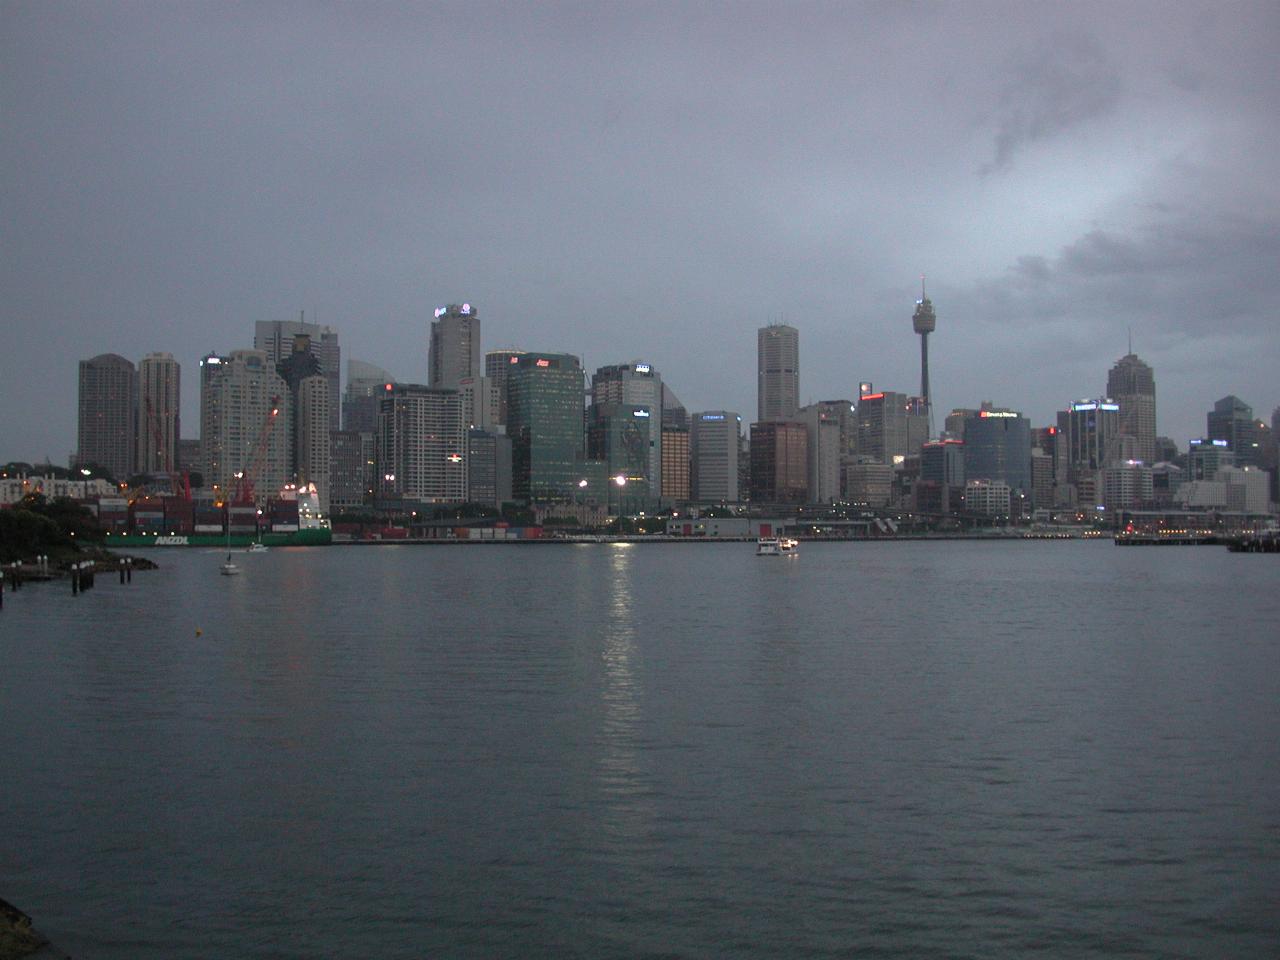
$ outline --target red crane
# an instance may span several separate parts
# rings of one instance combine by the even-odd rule
[[[254,503],[254,493],[253,478],[262,468],[273,426],[279,413],[280,396],[272,396],[271,407],[264,421],[251,453],[248,463],[238,476],[233,502],[237,504],[246,504],[250,505]]]

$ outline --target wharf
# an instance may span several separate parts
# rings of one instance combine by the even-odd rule
[[[1260,553],[1280,553],[1280,531],[1264,531],[1259,533],[1242,536],[1232,539],[1227,542],[1228,549],[1233,552]]]
[[[1114,541],[1117,546],[1183,546],[1216,545],[1225,542],[1218,534],[1204,533],[1156,534],[1150,533],[1120,533],[1115,536]]]

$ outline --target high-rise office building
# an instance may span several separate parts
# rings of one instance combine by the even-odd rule
[[[361,507],[374,492],[374,470],[376,463],[374,431],[343,430],[330,432],[330,464],[329,509],[336,512],[345,509]]]
[[[512,447],[511,438],[505,434],[471,428],[468,432],[469,453],[468,464],[468,502],[499,508],[504,504],[512,500]]]
[[[690,430],[690,455],[691,499],[698,502],[735,502],[739,500],[739,454],[741,419],[738,414],[728,411],[707,411],[692,414]]]
[[[1212,411],[1207,414],[1207,437],[1212,440],[1226,440],[1229,447],[1235,455],[1237,466],[1261,466],[1261,449],[1252,408],[1234,395],[1229,395],[1216,402]]]
[[[456,389],[463,379],[482,377],[480,321],[475,309],[470,303],[444,305],[436,310],[430,328],[429,357],[429,385],[438,388]]]
[[[303,378],[292,393],[294,433],[294,473],[299,489],[315,485],[320,512],[327,515],[330,509],[331,438],[329,384],[327,378],[318,373]]]
[[[674,505],[688,501],[691,497],[690,478],[690,431],[688,426],[662,425],[662,501],[664,505]]]
[[[1066,436],[1065,451],[1067,481],[1075,487],[1078,503],[1082,506],[1104,505],[1104,491],[1101,471],[1121,458],[1122,451],[1119,406],[1108,398],[1082,400],[1070,405],[1063,418]]]
[[[1120,433],[1135,438],[1137,458],[1149,465],[1155,461],[1156,419],[1156,391],[1153,369],[1131,352],[1116,362],[1109,372],[1107,383],[1107,395],[1117,403],[1120,409]]]
[[[238,350],[225,357],[210,354],[201,360],[201,443],[204,484],[217,486],[223,498],[231,498],[237,487],[237,473],[247,472],[258,503],[275,494],[292,478],[292,406],[287,385],[263,350]]]
[[[750,494],[752,501],[778,503],[805,503],[808,497],[808,434],[805,423],[798,421],[773,420],[750,424]]]
[[[798,409],[800,399],[798,329],[784,324],[774,324],[758,329],[758,422],[776,419],[793,419]]]
[[[177,454],[180,435],[180,365],[170,353],[150,353],[138,363],[138,379],[139,389],[137,437],[138,449],[136,468],[139,473],[173,472],[178,470]]]
[[[517,363],[519,358],[525,351],[510,349],[487,351],[484,356],[485,376],[491,380],[496,388],[499,401],[497,420],[498,425],[506,425],[508,417],[508,404],[507,379],[511,367]]]
[[[587,455],[590,460],[603,462],[611,485],[605,500],[612,515],[632,515],[652,507],[649,477],[650,465],[650,433],[656,423],[653,411],[646,406],[608,401],[591,404],[587,439]]]
[[[848,401],[826,401],[802,407],[798,414],[798,420],[804,423],[807,434],[807,472],[808,484],[807,501],[813,503],[831,503],[841,498],[841,466],[849,451],[843,445],[847,427],[852,425],[853,419]]]
[[[922,399],[890,391],[861,393],[857,407],[857,454],[861,457],[892,464],[918,452],[922,444],[927,440],[928,422]]]
[[[933,432],[931,397],[929,379],[927,338],[936,328],[936,317],[932,303],[925,293],[924,278],[921,277],[921,298],[916,301],[916,308],[913,315],[913,331],[920,336],[921,352],[921,382],[920,397],[923,402],[927,437],[931,437]]]
[[[97,466],[110,472],[116,481],[126,481],[135,471],[138,386],[137,372],[132,362],[117,354],[103,354],[79,363],[77,464]]]
[[[599,367],[592,377],[591,396],[593,406],[609,403],[617,403],[641,406],[650,411],[653,419],[649,434],[648,466],[646,472],[650,495],[655,501],[663,496],[661,485],[662,473],[661,427],[664,418],[663,407],[665,392],[660,374],[649,363],[635,363]]]
[[[291,356],[297,335],[308,336],[308,349],[317,359],[320,371],[329,384],[330,410],[330,429],[339,429],[341,412],[337,399],[340,395],[340,375],[341,355],[338,332],[329,326],[300,321],[259,321],[255,323],[254,348],[265,353],[269,363],[273,366]]]
[[[548,353],[517,354],[508,366],[507,384],[508,412],[507,428],[513,444],[513,497],[522,502],[569,501],[577,494],[584,457],[584,390],[583,375],[578,358],[572,355]]]
[[[468,440],[463,420],[461,399],[457,390],[430,387],[417,384],[396,384],[382,396],[376,440],[377,486],[380,497],[422,503],[460,503],[467,501],[467,468]]]
[[[663,383],[662,422],[663,428],[673,428],[688,429],[689,419],[687,410],[668,385]]]
[[[395,381],[390,374],[381,368],[362,361],[348,360],[347,384],[342,403],[342,420],[345,430],[370,433],[376,432],[381,400],[387,385]]]
[[[999,480],[1005,482],[1014,493],[1029,496],[1032,488],[1030,459],[1031,455],[1030,422],[1022,414],[1008,409],[987,406],[966,420],[964,428],[964,460],[966,480]]]

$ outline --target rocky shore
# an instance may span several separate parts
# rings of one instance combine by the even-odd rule
[[[3,899],[0,899],[0,960],[18,960],[23,957],[32,960],[71,960],[68,956],[52,946],[46,938],[33,928],[31,918]]]

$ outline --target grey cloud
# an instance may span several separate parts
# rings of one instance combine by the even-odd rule
[[[1123,87],[1118,69],[1096,39],[1078,33],[1042,41],[1015,63],[999,95],[996,113],[996,133],[993,159],[981,169],[984,174],[1007,170],[1018,152],[1030,144],[1049,139],[1090,119],[1109,112],[1119,102]]]

